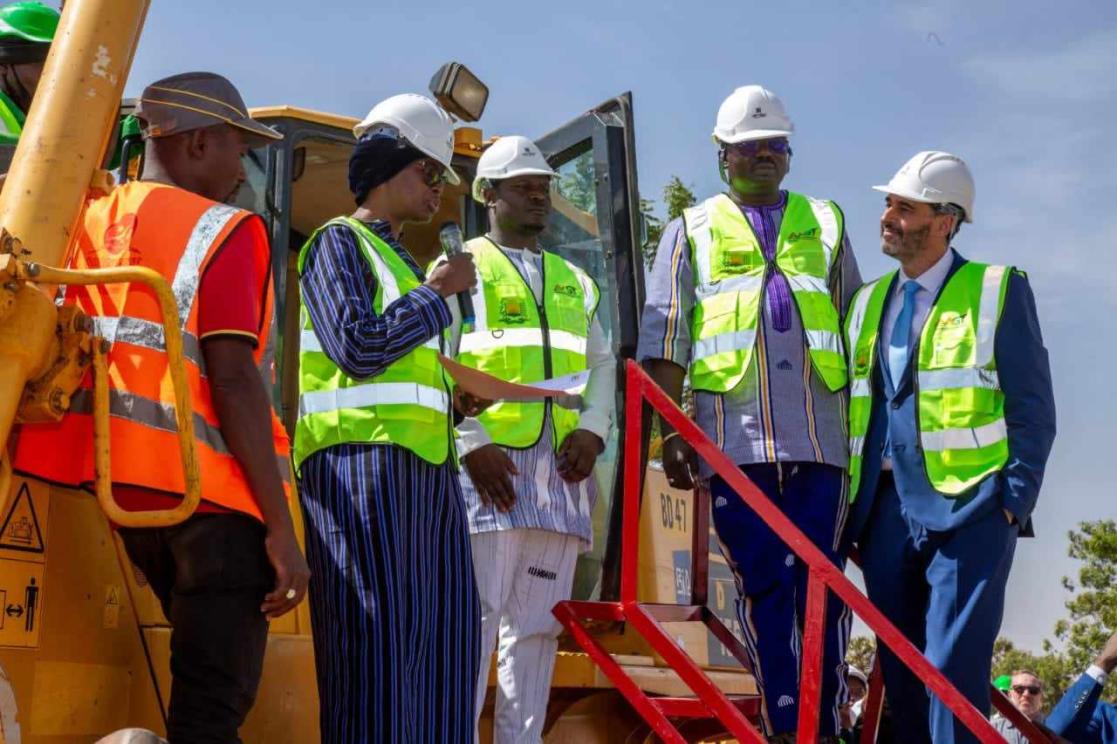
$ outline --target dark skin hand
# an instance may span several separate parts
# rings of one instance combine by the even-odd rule
[[[268,559],[276,574],[275,587],[265,597],[260,610],[270,618],[276,618],[295,608],[306,593],[310,572],[297,540],[275,454],[270,421],[271,404],[253,355],[253,348],[249,339],[233,336],[215,336],[201,342],[215,410],[223,437],[230,451],[242,468],[263,515],[267,531],[265,545]],[[294,590],[293,596],[287,597],[290,590]]]
[[[661,416],[660,421],[661,429],[664,440],[662,457],[664,469],[670,486],[684,490],[690,490],[694,488],[698,470],[697,456],[692,447],[678,436],[668,436],[675,431]],[[663,359],[653,359],[645,361],[645,368],[650,376],[677,404],[681,403],[685,369],[674,363]]]
[[[486,505],[492,505],[502,512],[508,512],[515,504],[516,496],[513,489],[511,477],[519,473],[511,459],[501,447],[490,443],[470,452],[462,460],[482,502]]]
[[[476,417],[492,405],[494,401],[475,396],[465,391],[460,387],[455,387],[453,393],[453,401],[455,410],[464,417]]]
[[[600,437],[593,433],[583,429],[576,429],[567,436],[560,445],[557,455],[559,476],[569,483],[579,483],[591,474],[597,458],[604,449],[604,444]]]

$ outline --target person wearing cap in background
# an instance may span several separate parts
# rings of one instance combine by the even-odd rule
[[[143,266],[161,274],[172,288],[181,315],[186,373],[192,401],[202,501],[193,517],[174,527],[118,530],[127,554],[152,587],[171,625],[171,691],[166,720],[169,742],[239,742],[237,732],[253,704],[260,679],[269,620],[295,608],[305,592],[310,574],[296,539],[287,498],[289,444],[260,372],[271,326],[273,298],[267,230],[259,216],[228,205],[246,177],[240,160],[248,148],[280,139],[279,133],[250,119],[241,96],[228,80],[210,72],[192,72],[165,78],[144,88],[135,112],[144,127],[145,151],[142,176],[89,203],[69,269]],[[138,512],[176,507],[185,492],[159,307],[143,284],[119,283],[100,287],[69,286],[65,299],[94,318],[98,334],[113,343],[108,353],[113,495],[123,508]],[[60,423],[23,426],[14,465],[24,474],[65,485],[91,487],[94,481],[91,381],[89,375]]]
[[[20,0],[0,7],[0,145],[15,145],[19,139],[33,98],[37,89],[47,56],[60,19],[58,11],[34,0]]]
[[[299,416],[295,427],[294,456],[307,523],[307,551],[315,578],[310,597],[324,743],[405,742],[473,742],[473,704],[478,665],[479,609],[464,506],[452,451],[451,393],[438,356],[446,350],[444,332],[452,321],[447,299],[477,283],[472,256],[462,253],[425,275],[399,239],[406,224],[428,222],[438,210],[444,183],[460,182],[452,168],[453,128],[449,114],[422,95],[403,94],[379,102],[354,130],[357,141],[349,162],[349,184],[357,209],[349,216],[335,218],[314,233],[300,251],[301,325],[299,365]]]
[[[539,742],[542,738],[560,626],[551,611],[557,602],[570,598],[577,556],[592,545],[591,513],[598,494],[592,470],[609,434],[615,403],[616,362],[596,314],[601,291],[582,268],[541,247],[538,237],[547,227],[551,209],[551,183],[555,174],[535,144],[524,136],[499,138],[480,156],[472,196],[488,208],[489,232],[465,244],[477,265],[479,284],[473,294],[474,321],[454,341],[458,362],[511,382],[529,383],[590,371],[584,393],[567,402],[500,402],[458,426],[458,451],[466,470],[461,480],[467,507],[475,571],[481,602],[481,665],[477,681],[477,717],[482,713],[494,644],[498,650],[494,735],[495,744]]]
[[[881,230],[883,252],[900,262],[900,269],[864,286],[855,298],[845,324],[851,383],[850,419],[851,489],[856,498],[848,532],[858,542],[869,598],[985,716],[989,713],[992,648],[1001,622],[1007,580],[1018,535],[1031,535],[1031,519],[1055,433],[1055,412],[1047,351],[1043,344],[1033,296],[1026,275],[1012,268],[968,261],[950,246],[963,222],[974,220],[974,181],[963,159],[945,152],[924,151],[911,158],[885,186],[873,187],[886,194]],[[961,722],[879,641],[887,697],[896,721],[903,721],[908,742],[946,744],[977,741]]]
[[[792,124],[779,98],[756,84],[735,90],[720,106],[714,131],[720,172],[729,189],[691,208],[665,228],[649,278],[638,352],[653,379],[678,403],[688,371],[699,426],[788,517],[838,566],[844,563],[838,543],[847,510],[845,409],[846,363],[841,337],[841,317],[861,278],[837,204],[780,189],[790,168]],[[710,478],[714,525],[739,587],[738,612],[755,675],[763,695],[762,723],[773,740],[791,740],[797,727],[800,659],[808,569],[720,477]],[[832,738],[839,729],[839,703],[845,698],[845,655],[850,620],[846,606],[830,594],[824,645],[821,734]],[[662,419],[664,470],[672,487],[691,490],[697,477],[711,477],[712,471]]]
[[[0,7],[0,187],[4,183],[6,173],[26,122],[26,116],[39,85],[49,51],[60,21],[60,12],[35,0],[20,0]],[[130,115],[122,119],[109,169],[115,170],[120,165],[121,141],[130,136],[139,144],[141,138],[140,128],[134,116]]]
[[[997,677],[992,684],[995,689],[1007,695],[1012,685],[1012,675],[1006,674]]]

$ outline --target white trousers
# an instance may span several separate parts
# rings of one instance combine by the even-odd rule
[[[574,571],[581,541],[576,536],[535,529],[512,529],[471,535],[475,573],[481,604],[481,661],[476,701],[476,714],[479,721],[485,698],[491,658],[495,646],[497,653],[497,681],[494,722],[494,744],[537,744],[541,741],[561,625],[550,612],[555,604],[570,597]]]

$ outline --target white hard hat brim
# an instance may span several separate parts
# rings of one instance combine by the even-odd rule
[[[929,204],[938,204],[945,203],[940,200],[926,198],[923,195],[914,193],[909,190],[894,187],[887,185],[873,185],[872,189],[886,194],[890,194],[913,201]],[[963,208],[963,221],[967,223],[972,223],[972,219],[968,211]]]
[[[439,154],[415,142],[413,137],[407,137],[407,125],[394,117],[373,117],[371,110],[369,115],[353,128],[354,138],[359,139],[375,124],[386,124],[394,127],[400,131],[400,135],[407,143],[427,156],[440,163],[443,167],[447,175],[448,182],[453,185],[459,185],[461,180],[457,173],[453,170],[452,165]],[[450,158],[454,154],[451,149]]]
[[[447,175],[448,182],[452,185],[460,185],[461,179],[450,164],[442,161],[439,157],[425,148],[419,147],[409,142],[413,146],[417,149],[438,162],[442,165]]]
[[[716,141],[728,144],[736,144],[742,142],[793,136],[793,131],[785,129],[767,129],[763,130],[751,130],[728,136],[722,136],[717,131],[713,132],[713,136]]]
[[[485,202],[482,190],[485,183],[506,180],[519,176],[536,175],[547,176],[553,178],[557,175],[552,169],[534,168],[529,167],[516,170],[503,176],[499,179],[489,177],[479,176],[473,180],[472,193],[474,200],[480,203]]]

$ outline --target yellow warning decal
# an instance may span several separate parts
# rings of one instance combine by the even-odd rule
[[[15,496],[9,501],[6,512],[0,522],[0,558],[9,558],[42,563],[45,557],[47,542],[47,519],[49,515],[49,489],[43,484],[33,481],[24,480],[19,482],[15,489]]]

